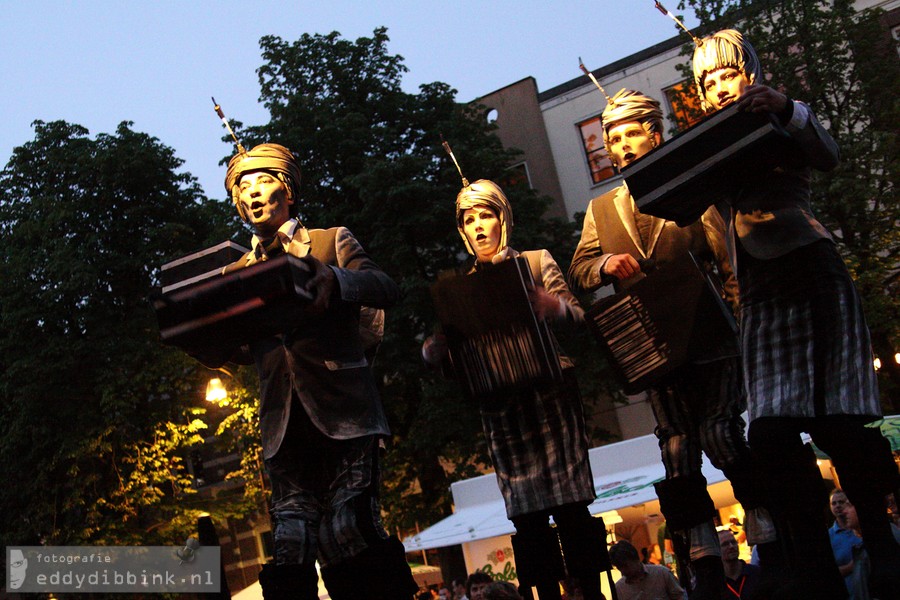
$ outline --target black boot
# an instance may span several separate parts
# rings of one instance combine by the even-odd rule
[[[322,578],[332,600],[356,600],[361,597],[361,591],[367,600],[410,600],[418,589],[407,562],[403,544],[393,536],[381,542],[371,546],[358,555],[338,564],[322,568]]]
[[[900,547],[894,537],[887,509],[886,497],[896,489],[900,478],[890,452],[890,445],[878,431],[866,429],[855,437],[853,448],[845,448],[839,460],[834,459],[843,489],[856,511],[865,548],[870,562],[869,585],[872,598],[883,598],[900,597]]]
[[[608,571],[612,568],[606,543],[606,529],[602,518],[591,517],[585,506],[584,517],[557,521],[559,537],[565,560],[566,569],[570,577],[577,579],[581,587],[585,600],[599,600],[604,597],[601,591],[600,576],[601,571]]]
[[[517,532],[511,538],[519,583],[527,588],[537,587],[540,599],[544,600],[545,596],[550,600],[560,600],[559,582],[565,577],[565,569],[558,539],[556,532],[547,524],[546,525],[517,528]]]
[[[722,600],[725,588],[724,568],[720,556],[705,556],[691,561],[691,567],[695,580],[693,588],[689,596],[690,600]]]
[[[268,563],[262,567],[259,576],[259,581],[262,591],[264,600],[318,600],[318,576],[314,565],[299,565],[295,564],[279,565]]]
[[[667,526],[673,531],[687,531],[691,528],[713,519],[716,511],[714,504],[707,490],[707,480],[699,473],[671,478],[655,483],[654,485],[660,504],[660,509],[666,520]]]
[[[755,545],[761,570],[760,579],[757,590],[757,597],[762,600],[770,598],[777,590],[788,582],[790,575],[787,558],[782,548],[781,539],[771,542]]]
[[[865,549],[871,566],[868,579],[870,595],[877,599],[896,597],[900,597],[900,547],[894,537],[883,497],[879,496],[879,490],[868,490],[869,494],[861,496],[858,501],[851,499],[857,513]],[[847,483],[842,479],[846,491]]]
[[[812,448],[800,441],[797,424],[791,418],[767,417],[751,421],[748,433],[750,447],[765,484],[765,505],[775,522],[779,545],[785,554],[789,580],[771,597],[776,598],[812,598],[821,599],[846,598],[846,587],[836,565],[827,530],[829,525],[826,518],[828,503],[828,495]]]
[[[715,506],[708,492],[706,479],[699,473],[671,478],[655,483],[654,485],[660,504],[660,510],[666,519],[666,525],[672,533],[673,543],[677,535],[683,536],[687,546],[686,551],[682,548],[682,554],[678,555],[680,572],[684,572],[688,563],[684,560],[689,557],[691,540],[690,530],[704,523],[711,522],[715,513]],[[683,587],[688,590],[690,598],[694,598],[689,580],[682,580]],[[724,578],[721,586],[724,590]],[[693,562],[689,563],[693,570]],[[704,575],[708,569],[704,568]]]

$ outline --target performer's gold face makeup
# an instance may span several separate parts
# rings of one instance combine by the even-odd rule
[[[648,133],[641,123],[635,121],[613,125],[608,132],[609,149],[613,160],[619,168],[625,167],[635,160],[641,157],[654,148],[658,141],[653,134]]]
[[[716,110],[720,109],[739,99],[750,82],[746,75],[741,71],[733,67],[726,67],[707,73],[703,81],[704,94],[707,102]]]
[[[294,201],[289,195],[287,188],[283,182],[273,175],[265,171],[257,171],[244,174],[239,181],[240,199],[248,222],[257,232],[261,237],[269,237],[275,234],[280,226],[290,218],[290,206]]]
[[[501,224],[497,215],[491,208],[484,206],[477,206],[471,209],[467,209],[463,214],[463,230],[479,262],[488,262],[498,253],[501,234]]]

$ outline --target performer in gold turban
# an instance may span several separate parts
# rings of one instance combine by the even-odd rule
[[[367,356],[367,349],[381,338],[381,309],[391,306],[399,297],[399,288],[372,260],[347,228],[307,229],[297,218],[300,195],[300,169],[289,149],[276,144],[262,144],[232,157],[224,183],[242,219],[253,227],[252,250],[225,271],[247,268],[285,252],[307,261],[314,275],[307,288],[314,296],[309,312],[316,315],[303,325],[235,351],[227,348],[222,354],[256,364],[260,380],[260,424],[263,453],[272,488],[271,507],[275,545],[275,562],[264,566],[259,578],[265,599],[318,599],[316,560],[331,598],[335,600],[411,598],[417,587],[411,575],[402,544],[382,527],[379,503],[379,440],[390,433]]]

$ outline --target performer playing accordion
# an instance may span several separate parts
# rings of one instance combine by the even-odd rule
[[[564,381],[537,384],[510,395],[504,403],[481,404],[482,423],[508,516],[516,527],[513,543],[519,580],[523,585],[537,587],[541,599],[560,598],[559,581],[567,575],[580,579],[587,599],[601,599],[599,572],[608,568],[604,527],[601,519],[592,518],[587,507],[595,497],[581,400],[570,359],[560,355]],[[566,323],[583,322],[583,311],[569,290],[558,266],[547,249],[520,253],[507,245],[513,225],[512,207],[502,190],[492,181],[480,180],[469,185],[464,178],[464,187],[457,196],[456,207],[457,226],[466,248],[475,258],[470,274],[518,256],[526,257],[537,280],[531,299],[537,319]],[[445,336],[437,335],[427,339],[422,349],[425,360],[435,366],[448,358]],[[550,514],[558,526],[559,537],[548,523]]]
[[[701,471],[701,450],[730,478],[736,496],[747,511],[748,520],[767,519],[752,477],[750,453],[744,438],[741,414],[745,407],[737,339],[733,335],[722,344],[710,347],[703,357],[676,370],[647,391],[657,422],[656,428],[667,478],[655,485],[661,509],[676,539],[685,540],[696,582],[691,598],[718,598],[725,583],[714,519],[715,509]],[[586,212],[582,234],[567,276],[571,287],[590,291],[611,284],[618,291],[628,288],[645,276],[638,261],[652,260],[661,271],[691,252],[709,268],[717,268],[723,281],[726,300],[737,307],[737,285],[725,251],[724,222],[714,209],[708,209],[701,219],[682,229],[674,222],[642,214],[636,206],[625,184],[592,200]],[[636,91],[623,89],[610,99],[602,115],[604,139],[611,159],[618,168],[625,167],[660,145],[662,138],[662,114],[658,102]],[[677,284],[654,292],[681,303]]]

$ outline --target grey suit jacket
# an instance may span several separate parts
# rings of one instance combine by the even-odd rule
[[[708,209],[699,220],[684,228],[678,227],[675,222],[653,217],[649,243],[643,248],[634,217],[632,198],[626,186],[622,185],[592,200],[586,213],[580,239],[567,275],[569,284],[575,290],[593,291],[604,285],[613,285],[616,291],[626,289],[641,279],[641,274],[621,282],[616,278],[602,273],[601,268],[613,254],[631,254],[636,260],[653,258],[659,268],[689,251],[716,264],[721,277],[726,299],[733,307],[737,308],[737,283],[728,258],[725,239],[725,223],[714,208]]]
[[[604,285],[613,285],[616,292],[626,289],[644,277],[641,272],[623,282],[600,271],[602,267],[613,254],[629,254],[637,260],[648,258],[655,259],[657,267],[662,268],[690,251],[698,258],[716,266],[722,283],[725,300],[737,311],[738,307],[738,291],[736,278],[730,264],[725,241],[725,224],[715,207],[711,207],[694,223],[686,227],[678,227],[675,222],[653,217],[649,241],[644,249],[634,218],[633,202],[626,185],[622,185],[592,200],[585,216],[582,233],[567,275],[570,287],[574,290],[593,291]],[[736,341],[724,348],[712,349],[709,358],[736,356],[739,352]]]
[[[271,458],[278,450],[284,437],[291,411],[292,396],[296,395],[309,418],[323,434],[334,439],[348,439],[375,434],[388,435],[389,430],[366,352],[367,347],[380,336],[381,312],[370,310],[388,308],[400,298],[399,288],[371,259],[348,229],[342,227],[325,230],[309,230],[299,227],[286,250],[297,258],[310,254],[334,270],[337,282],[336,289],[326,313],[311,318],[303,325],[244,347],[243,354],[255,362],[260,381],[260,424],[264,457]],[[251,251],[228,269],[251,266],[260,260]],[[362,307],[366,309],[364,328],[360,327]]]
[[[729,222],[729,253],[735,258],[735,239],[739,239],[744,249],[752,256],[759,259],[774,259],[800,247],[822,239],[831,239],[831,235],[813,214],[810,204],[810,169],[825,171],[833,169],[839,162],[838,146],[805,104],[795,101],[793,115],[785,128],[797,144],[797,163],[792,166],[761,173],[757,181],[740,189],[735,195],[719,207],[723,215]]]

